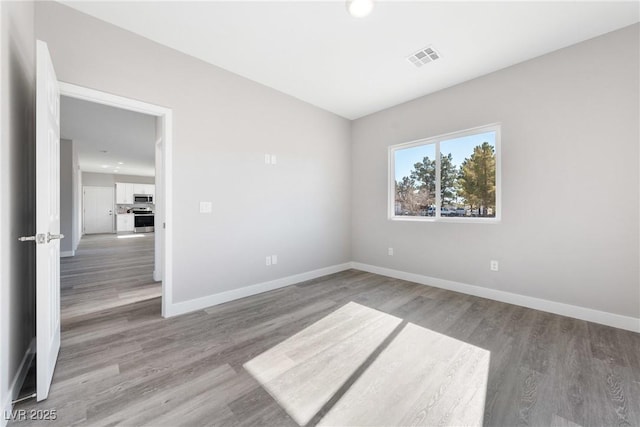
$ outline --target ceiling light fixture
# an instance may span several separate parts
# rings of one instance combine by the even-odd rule
[[[373,0],[346,0],[346,6],[348,11],[350,15],[356,18],[360,18],[365,17],[370,14],[373,9],[374,5]]]

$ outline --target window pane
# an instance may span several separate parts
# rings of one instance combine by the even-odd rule
[[[495,217],[496,211],[496,170],[495,147],[496,133],[492,131],[448,140],[444,140],[440,142],[441,158],[441,216]]]
[[[394,154],[395,170],[395,215],[402,216],[435,216],[435,187],[436,154],[434,143],[410,148],[395,150]]]

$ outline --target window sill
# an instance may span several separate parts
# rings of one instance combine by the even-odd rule
[[[481,218],[473,217],[469,218],[451,217],[422,217],[414,216],[416,217],[408,216],[390,216],[388,219],[392,221],[424,222],[435,223],[448,223],[471,224],[497,224],[501,222],[501,218]]]

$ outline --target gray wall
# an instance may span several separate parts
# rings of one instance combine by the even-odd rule
[[[184,301],[320,268],[350,261],[350,123],[344,119],[276,91],[53,2],[37,2],[36,7],[37,37],[47,42],[60,80],[168,107],[173,110],[173,201],[174,222],[173,265],[174,302]],[[213,201],[213,214],[199,214],[199,201]],[[277,154],[277,166],[265,166],[264,153]],[[278,266],[265,267],[265,255],[278,254]]]
[[[136,183],[147,184],[155,184],[155,177],[127,175],[94,173],[90,172],[82,172],[83,185],[88,186],[99,186],[106,187],[115,185],[116,182]]]
[[[74,236],[73,235],[74,205],[73,168],[74,164],[73,157],[73,141],[62,139],[60,141],[60,231],[66,237],[60,241],[60,249],[62,253],[73,251]]]
[[[359,262],[640,318],[639,235],[639,25],[634,25],[354,121],[352,130],[353,158],[352,192],[353,260]],[[502,222],[495,225],[387,221],[387,146],[485,124],[502,122]],[[489,272],[490,259],[500,260],[500,272]],[[387,247],[395,247],[395,257],[387,256]]]
[[[10,401],[9,388],[35,334],[34,288],[35,284],[35,247],[33,243],[23,243],[16,240],[20,235],[35,235],[35,132],[35,65],[34,4],[27,2],[2,2],[0,9],[0,234],[0,402],[2,411]],[[4,417],[0,417],[0,424],[5,424]]]

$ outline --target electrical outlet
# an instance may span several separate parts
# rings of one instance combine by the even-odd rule
[[[277,159],[276,155],[271,155],[271,164],[273,165],[277,164]]]
[[[212,213],[212,202],[208,202],[202,201],[200,203],[200,207],[199,212],[202,213]]]
[[[278,259],[277,255],[272,255],[271,258],[271,263],[274,265],[278,263]]]
[[[388,254],[389,256],[393,256],[394,254],[394,249],[391,247],[389,247],[388,250]]]
[[[271,266],[272,262],[271,258],[270,256],[266,256],[266,266]]]
[[[265,154],[265,164],[271,164],[271,155],[269,154]]]
[[[499,271],[499,264],[497,260],[491,260],[490,263],[490,270],[493,271]]]

